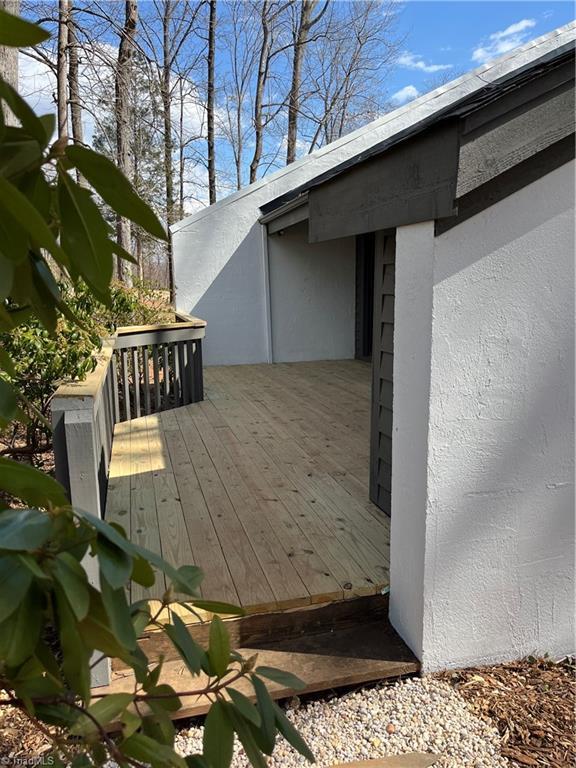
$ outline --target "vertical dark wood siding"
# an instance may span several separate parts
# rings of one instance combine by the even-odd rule
[[[374,276],[374,249],[375,237],[374,232],[356,236],[356,291],[355,314],[355,358],[369,362],[372,356],[373,326]]]
[[[376,237],[374,295],[374,321],[372,415],[371,434],[370,499],[389,516],[391,511],[392,433],[394,311],[395,255],[395,236],[378,233]]]

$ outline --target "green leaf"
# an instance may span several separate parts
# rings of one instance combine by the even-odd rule
[[[17,48],[37,45],[42,42],[50,38],[50,33],[35,24],[29,22],[17,16],[10,14],[3,10],[0,10],[0,45]]]
[[[19,410],[15,388],[1,377],[0,379],[0,429],[5,428],[10,422],[16,418]]]
[[[245,695],[233,688],[229,687],[226,690],[233,704],[239,713],[247,720],[253,723],[256,727],[260,727],[262,722],[260,714],[254,705]]]
[[[35,245],[44,248],[50,252],[56,261],[64,265],[68,265],[68,258],[55,239],[48,225],[34,206],[20,191],[20,190],[6,179],[0,176],[0,202],[14,218],[22,228],[26,230]]]
[[[80,621],[85,618],[89,610],[90,598],[88,588],[88,582],[86,573],[77,559],[67,552],[61,552],[54,559],[52,565],[54,576],[61,587],[77,620]]]
[[[33,550],[42,546],[49,538],[52,528],[52,521],[48,515],[35,509],[14,509],[0,512],[0,549],[7,550]]]
[[[261,725],[258,731],[259,737],[258,743],[261,748],[266,754],[271,755],[275,746],[276,734],[274,704],[266,687],[262,681],[254,675],[251,675],[251,680],[256,694],[258,709],[261,719]]]
[[[257,674],[281,685],[282,686],[296,691],[305,689],[306,685],[304,682],[294,675],[279,669],[265,666],[261,666],[255,669],[256,674]]]
[[[112,252],[108,240],[108,227],[98,207],[94,202],[89,191],[79,186],[66,172],[62,171],[59,175],[58,182],[59,205],[62,224],[61,235],[61,243],[75,269],[80,273],[89,286],[93,287],[99,294],[106,293],[112,276],[113,268]]]
[[[163,240],[167,240],[167,234],[152,210],[147,204],[138,197],[131,184],[115,165],[107,158],[87,148],[77,145],[72,145],[66,148],[66,157],[84,176],[108,205],[118,214],[133,221],[154,236]]]
[[[209,650],[208,655],[215,675],[222,678],[226,673],[230,660],[230,641],[228,632],[222,620],[215,614],[211,621],[209,637]]]
[[[9,376],[14,377],[16,373],[15,367],[8,353],[4,350],[0,349],[0,366]]]
[[[130,693],[119,693],[108,695],[98,700],[88,708],[87,712],[102,726],[104,726],[116,720],[132,702],[133,698]],[[77,722],[70,730],[72,735],[80,735],[87,736],[98,733],[98,728],[91,718],[86,715],[81,715]]]
[[[137,645],[137,639],[135,630],[133,625],[125,591],[123,587],[115,589],[111,586],[105,576],[102,575],[100,584],[102,600],[110,623],[110,627],[119,642],[126,648],[133,651]]]
[[[171,576],[165,569],[164,571],[172,580],[175,590],[193,596],[197,596],[197,591],[203,579],[203,572],[197,566],[186,565],[179,567]]]
[[[39,118],[26,100],[22,98],[16,89],[11,86],[4,80],[0,80],[0,99],[6,103],[22,124],[22,128],[28,136],[32,136],[43,149],[49,143],[53,130],[47,135],[48,125]]]
[[[0,623],[9,617],[16,610],[28,591],[32,582],[32,574],[15,556],[10,555],[0,557]]]
[[[253,768],[267,768],[267,763],[256,740],[253,727],[242,718],[238,714],[232,707],[229,707],[227,713],[232,723],[233,729],[237,734],[248,758]]]
[[[104,607],[102,595],[90,586],[90,606],[88,614],[77,626],[78,633],[89,647],[100,651],[111,658],[120,658],[130,665],[133,659],[112,631],[107,613]]]
[[[140,637],[146,629],[150,622],[151,618],[151,613],[146,602],[146,608],[142,607],[138,607],[135,611],[133,604],[130,608],[132,616],[132,621],[137,638]]]
[[[170,686],[166,684],[160,684],[147,689],[147,693],[151,696],[159,696],[162,698],[152,699],[148,700],[148,704],[152,707],[152,704],[170,712],[177,712],[181,707],[181,701],[178,697],[176,691]]]
[[[41,591],[33,585],[28,591],[18,606],[16,611],[5,621],[0,626],[0,660],[10,667],[15,667],[21,664],[33,654],[39,639],[42,626],[44,603]]]
[[[157,743],[173,747],[175,735],[175,728],[169,713],[155,700],[149,700],[148,705],[152,713],[143,718],[142,729],[145,734],[157,741]]]
[[[56,506],[68,506],[68,502],[64,488],[56,481],[42,472],[23,464],[0,456],[0,486],[2,490],[27,503],[39,506],[48,506],[49,502]]]
[[[202,610],[216,614],[220,614],[240,616],[244,615],[245,611],[241,607],[231,604],[223,602],[203,600],[196,599],[192,601],[193,606]]]
[[[98,558],[100,570],[103,575],[109,584],[114,589],[118,589],[125,586],[130,578],[133,566],[133,561],[131,556],[121,548],[109,541],[106,537],[99,535],[95,546],[95,550]]]
[[[141,733],[136,733],[123,741],[120,745],[121,751],[127,756],[143,762],[151,764],[155,768],[166,768],[170,766],[174,768],[186,768],[186,764],[183,758],[179,757],[172,749],[164,745],[159,744],[153,739]]]
[[[155,575],[154,571],[148,562],[142,556],[137,556],[132,561],[132,571],[130,576],[131,580],[147,588],[149,588],[155,584]]]
[[[62,668],[64,676],[71,689],[75,693],[85,702],[90,700],[90,651],[79,631],[80,625],[77,621],[63,590],[56,584],[54,590],[58,621],[58,630],[62,655]]]
[[[165,631],[182,658],[191,673],[195,675],[199,674],[205,663],[206,656],[204,650],[193,640],[184,623],[177,614],[171,611],[172,625],[165,625]]]
[[[122,725],[122,733],[124,738],[128,738],[140,728],[142,721],[139,716],[129,710],[125,710],[122,715],[121,719]]]
[[[300,735],[294,726],[288,719],[278,705],[274,703],[275,718],[278,729],[289,743],[296,750],[311,763],[315,763],[315,758],[309,747]]]
[[[231,722],[227,715],[227,709],[225,703],[217,700],[211,707],[205,721],[203,733],[203,754],[211,768],[229,768],[233,756],[234,732]]]

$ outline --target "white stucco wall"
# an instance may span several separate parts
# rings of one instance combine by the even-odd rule
[[[483,88],[490,82],[538,58],[575,37],[572,24],[509,53],[503,60],[493,62],[433,91],[226,198],[212,206],[185,219],[172,227],[177,309],[203,317],[208,323],[203,357],[207,364],[264,362],[270,359],[264,259],[262,228],[258,223],[260,206],[301,185],[368,148],[400,132],[458,100]]]
[[[272,354],[273,362],[291,362],[303,360],[345,359],[354,357],[355,312],[355,238],[347,238],[319,244],[308,244],[306,221],[285,230],[283,235],[273,235],[268,238],[271,320]]]
[[[397,252],[394,430],[391,554],[392,622],[422,658],[424,670],[491,662],[545,652],[558,657],[574,649],[574,166],[571,162],[435,239],[426,224],[399,229]],[[411,379],[421,356],[430,354],[430,374],[417,384]],[[414,548],[417,559],[424,548],[422,568],[406,567]],[[422,588],[423,602],[405,600]],[[409,474],[418,489],[407,489]]]

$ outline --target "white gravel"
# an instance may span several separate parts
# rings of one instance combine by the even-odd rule
[[[307,741],[316,757],[318,768],[328,768],[335,763],[374,758],[414,751],[431,752],[441,755],[437,765],[446,768],[508,768],[509,762],[500,755],[500,740],[497,730],[473,715],[460,695],[447,683],[431,678],[415,678],[390,685],[362,690],[325,701],[320,700],[301,705],[296,698],[288,706],[287,715]],[[269,763],[270,768],[294,768],[309,765],[279,736],[274,754]],[[202,728],[194,727],[182,731],[177,735],[176,748],[183,756],[201,751]],[[232,768],[246,768],[249,764],[240,746],[237,744]]]

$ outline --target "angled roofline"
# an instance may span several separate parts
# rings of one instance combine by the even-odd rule
[[[439,110],[382,141],[372,146],[308,181],[261,206],[263,216],[261,220],[269,220],[277,209],[283,209],[289,205],[291,201],[306,195],[312,189],[344,173],[369,159],[382,154],[407,139],[415,136],[445,120],[464,116],[488,104],[514,89],[522,86],[554,68],[574,60],[575,50],[574,42],[570,41],[524,66],[510,72],[476,92],[466,96]]]
[[[573,47],[576,34],[576,22],[570,23],[515,49],[499,59],[476,69],[456,79],[381,117],[277,171],[258,180],[212,205],[192,214],[171,226],[171,232],[175,233],[188,228],[212,213],[216,209],[220,210],[281,178],[289,176],[299,169],[348,145],[376,130],[386,131],[389,135],[374,143],[374,147],[388,144],[402,134],[412,133],[427,120],[438,119],[436,116],[497,83],[531,68],[538,61],[556,57],[560,49]],[[360,157],[371,151],[370,147],[350,157]],[[441,107],[435,104],[442,96],[449,96],[448,104],[444,98]],[[278,195],[262,205],[262,211],[274,200],[279,199]],[[294,184],[294,191],[306,185]],[[334,169],[344,164],[335,161]],[[412,122],[406,119],[413,114],[414,118]]]

